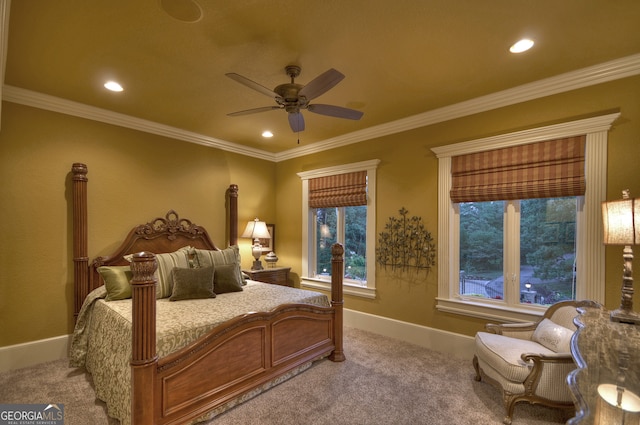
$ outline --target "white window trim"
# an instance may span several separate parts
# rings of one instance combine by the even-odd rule
[[[320,279],[312,278],[312,270],[310,270],[309,255],[313,251],[312,241],[308,236],[312,230],[311,214],[308,201],[308,180],[314,178],[361,171],[367,171],[367,243],[366,247],[367,253],[367,286],[365,287],[343,282],[343,288],[344,294],[373,299],[376,297],[375,284],[375,252],[376,230],[376,170],[380,160],[377,159],[319,169],[298,173],[302,181],[302,269],[301,286],[312,289],[330,291],[331,287],[330,282]]]
[[[606,115],[485,138],[435,148],[431,149],[439,159],[438,220],[438,293],[436,308],[440,311],[504,322],[520,322],[536,320],[545,310],[531,306],[514,306],[488,300],[476,301],[460,296],[458,287],[459,277],[458,267],[449,267],[458,264],[458,254],[459,228],[456,224],[457,216],[449,195],[451,187],[451,157],[454,156],[554,139],[586,134],[585,174],[587,185],[582,212],[576,223],[576,230],[581,240],[576,249],[577,263],[577,278],[584,283],[577,286],[576,299],[588,299],[603,303],[605,290],[605,252],[602,240],[601,203],[606,197],[607,157],[608,131],[620,113]]]

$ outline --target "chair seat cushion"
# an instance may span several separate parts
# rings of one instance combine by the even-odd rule
[[[555,353],[535,341],[523,340],[485,332],[477,332],[475,339],[475,346],[476,354],[481,362],[484,362],[494,369],[503,377],[514,382],[522,383],[528,375],[530,371],[530,365],[523,361],[521,357],[522,353],[551,354]]]

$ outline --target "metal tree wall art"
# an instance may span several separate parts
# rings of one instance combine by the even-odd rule
[[[399,210],[400,217],[390,217],[388,222],[385,226],[385,231],[379,234],[378,245],[376,252],[377,262],[385,267],[390,266],[392,270],[400,270],[405,271],[411,268],[428,270],[435,265],[436,250],[431,233],[425,229],[420,216],[408,217],[408,211],[404,207]]]

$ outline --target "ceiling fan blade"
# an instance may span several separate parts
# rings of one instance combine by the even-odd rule
[[[354,120],[358,120],[362,117],[364,113],[360,111],[352,109],[337,106],[333,105],[319,104],[311,104],[313,105],[308,105],[307,109],[311,112],[319,114],[324,115],[340,118],[350,119]]]
[[[295,132],[299,132],[304,131],[305,127],[305,124],[303,116],[300,112],[290,112],[292,113],[288,113],[288,118],[290,126],[294,133]]]
[[[276,109],[282,109],[282,107],[280,106],[269,106],[265,107],[262,107],[245,110],[235,112],[227,114],[229,116],[238,116],[251,114],[255,113],[264,112]]]
[[[340,82],[340,81],[346,77],[338,71],[332,68],[317,77],[302,88],[299,92],[299,96],[304,96],[307,100],[311,100],[323,94]]]
[[[274,99],[280,97],[275,92],[247,78],[236,73],[226,73],[225,75],[230,78],[250,88],[268,96]]]

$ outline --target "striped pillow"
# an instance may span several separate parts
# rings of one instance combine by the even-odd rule
[[[156,254],[158,266],[155,276],[157,280],[156,295],[157,299],[170,297],[173,290],[173,280],[172,271],[174,267],[185,268],[189,268],[188,253],[191,248],[189,247],[183,247],[174,252],[170,253]]]
[[[241,259],[238,246],[234,245],[222,250],[207,250],[195,249],[196,254],[197,264],[194,264],[195,267],[204,267],[224,265],[235,264],[237,268],[238,277],[242,284],[246,284],[246,281],[241,271]]]

